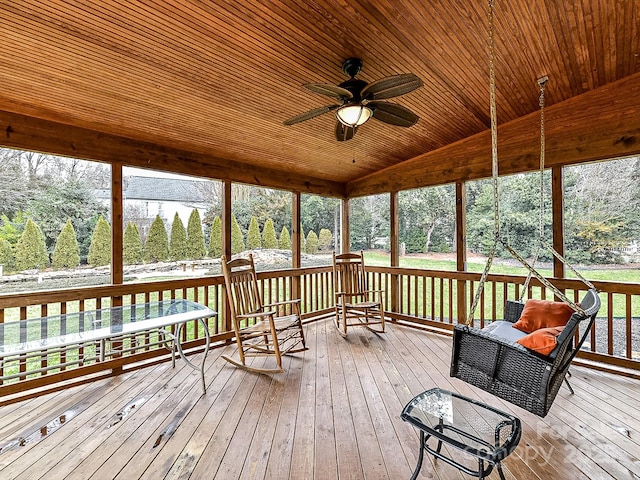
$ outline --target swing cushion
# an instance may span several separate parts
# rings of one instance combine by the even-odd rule
[[[516,342],[528,349],[543,355],[548,356],[557,345],[557,336],[563,331],[564,327],[550,327],[536,330],[520,339]]]
[[[552,327],[564,327],[567,323],[574,311],[568,304],[561,302],[556,302],[544,300],[529,299],[526,303],[519,319],[513,326],[518,329],[527,333],[531,333],[537,330]]]

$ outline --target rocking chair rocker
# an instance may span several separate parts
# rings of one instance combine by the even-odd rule
[[[282,355],[290,354],[307,350],[300,315],[300,300],[292,300],[263,305],[261,293],[258,284],[252,255],[247,259],[240,258],[228,261],[222,256],[222,264],[234,333],[237,344],[239,360],[225,355],[221,357],[238,367],[258,373],[280,373],[284,371],[282,367]],[[247,357],[275,356],[277,368],[255,368],[246,363]]]

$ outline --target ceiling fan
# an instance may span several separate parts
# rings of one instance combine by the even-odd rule
[[[420,78],[411,73],[386,77],[370,83],[355,78],[362,68],[363,62],[358,58],[349,58],[342,64],[342,70],[350,79],[336,85],[317,83],[305,84],[304,87],[313,92],[337,99],[342,103],[317,108],[298,115],[284,121],[284,125],[293,125],[311,119],[329,112],[334,111],[338,121],[336,125],[335,133],[337,141],[344,141],[352,139],[360,125],[364,124],[370,117],[388,124],[404,127],[410,127],[418,121],[419,117],[407,108],[395,103],[379,101],[407,94],[423,85]]]

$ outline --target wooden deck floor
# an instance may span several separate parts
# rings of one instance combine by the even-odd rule
[[[175,370],[164,364],[9,406],[0,407],[0,477],[4,479],[199,479],[408,479],[417,461],[418,435],[399,415],[404,405],[416,394],[435,386],[451,389],[516,414],[523,421],[523,437],[516,451],[504,462],[507,479],[640,479],[640,382],[581,368],[573,368],[574,396],[564,387],[546,419],[541,419],[448,376],[451,339],[391,324],[386,334],[378,336],[363,329],[354,329],[346,340],[338,336],[329,321],[305,326],[310,350],[286,360],[287,373],[271,376],[252,374],[235,368],[220,358],[220,353],[230,353],[230,349],[213,350],[207,360],[208,393],[202,397],[198,375],[179,361]],[[442,462],[434,462],[426,455],[420,478],[444,479],[469,478]],[[490,478],[499,478],[495,470]]]

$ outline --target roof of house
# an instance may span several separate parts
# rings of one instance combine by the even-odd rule
[[[138,176],[132,176],[124,178],[124,198],[128,200],[169,201],[188,203],[206,203],[203,193],[203,187],[206,182],[193,180],[187,180],[167,178],[161,178]]]

